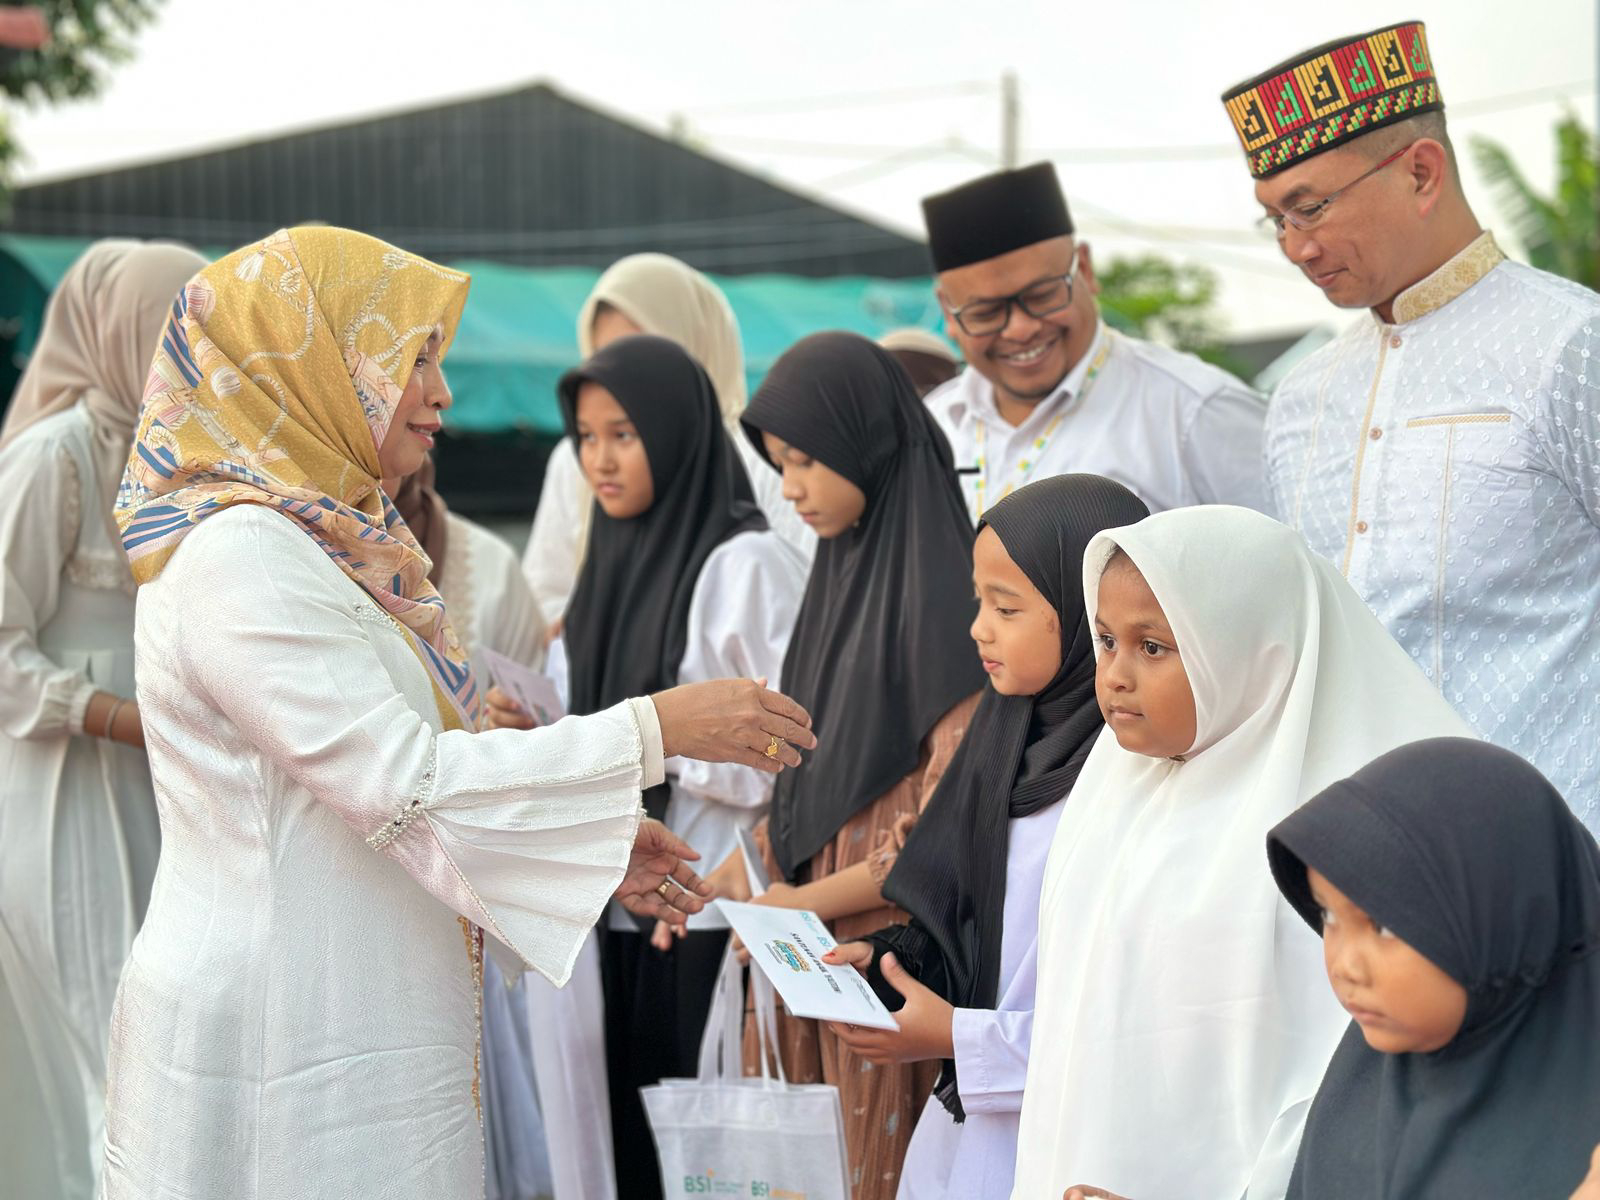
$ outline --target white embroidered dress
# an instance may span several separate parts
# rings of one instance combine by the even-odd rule
[[[1529,759],[1559,789],[1590,830],[1600,834],[1600,321],[1600,296],[1572,282],[1507,260],[1486,232],[1443,267],[1396,298],[1393,326],[1369,313],[1291,372],[1272,399],[1268,427],[1269,475],[1278,516],[1339,567],[1397,640],[1480,735]]]
[[[101,1154],[107,1039],[113,997],[122,965],[141,921],[160,849],[160,833],[147,760],[139,750],[83,735],[84,710],[96,689],[131,698],[134,692],[134,583],[105,509],[109,485],[98,477],[93,420],[83,402],[29,427],[0,456],[0,920],[0,989],[10,996],[0,1007],[0,1172],[0,1194],[15,1185],[27,1197],[88,1197]]]
[[[123,975],[112,1024],[104,1194],[109,1198],[270,1200],[316,1195],[476,1200],[484,1186],[481,1132],[475,1102],[480,964],[467,916],[549,978],[560,983],[625,869],[640,813],[640,788],[662,779],[660,729],[647,699],[538,731],[441,732],[433,681],[390,619],[287,517],[246,504],[212,516],[190,533],[159,577],[139,590],[136,636],[140,698],[165,842],[147,917]]]

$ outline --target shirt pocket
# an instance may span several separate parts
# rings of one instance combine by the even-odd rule
[[[1399,465],[1419,492],[1412,534],[1417,555],[1414,563],[1427,574],[1416,579],[1419,612],[1428,633],[1426,651],[1418,660],[1437,685],[1443,680],[1452,605],[1478,588],[1492,588],[1492,556],[1483,553],[1491,543],[1511,534],[1515,515],[1510,508],[1497,512],[1501,498],[1514,494],[1509,478],[1527,466],[1513,413],[1480,411],[1419,416],[1405,421]]]

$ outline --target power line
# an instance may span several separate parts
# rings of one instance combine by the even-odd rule
[[[732,134],[726,135],[697,130],[695,135],[719,146],[744,147],[753,150],[763,150],[786,155],[838,158],[857,158],[876,159],[898,154],[913,148],[902,144],[882,144],[819,142]],[[949,141],[952,145],[962,139],[952,137]]]
[[[1122,146],[1029,147],[1028,153],[1066,163],[1207,161],[1235,157],[1242,153],[1237,143]],[[698,135],[715,144],[785,155],[883,160],[916,148],[903,145],[809,141],[734,134],[722,135],[699,130]],[[1469,119],[1568,98],[1593,90],[1597,82],[1590,78],[1448,105],[1446,116]],[[965,144],[961,138],[949,138],[951,148]]]
[[[709,106],[679,110],[685,116],[744,115],[813,111],[843,107],[861,107],[959,95],[992,94],[998,89],[995,81],[962,81],[952,83],[912,88],[836,94],[785,100]]]
[[[890,154],[876,160],[806,184],[812,190],[825,192],[870,181],[895,172],[913,163],[956,155],[988,164],[992,161],[990,156],[958,138],[949,138]]]
[[[1520,92],[1447,106],[1446,116],[1475,116],[1526,107],[1548,101],[1569,98],[1596,89],[1596,80],[1591,78],[1560,85],[1552,85]]]

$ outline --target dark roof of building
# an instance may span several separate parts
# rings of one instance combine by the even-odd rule
[[[815,276],[858,275],[899,278],[929,274],[925,246],[910,238],[565,95],[538,83],[511,91],[284,134],[223,148],[17,188],[7,227],[14,232],[79,237],[166,237],[204,244],[242,244],[280,227],[312,220],[358,228],[431,258],[491,260],[517,264],[602,267],[626,254],[647,249],[670,253],[703,270],[726,274],[773,272]]]

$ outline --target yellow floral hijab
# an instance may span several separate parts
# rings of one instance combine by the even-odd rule
[[[448,350],[465,302],[470,279],[362,234],[333,227],[302,227],[280,232],[223,258],[194,277],[172,309],[146,385],[143,411],[119,497],[117,517],[136,582],[156,579],[185,535],[204,519],[236,504],[262,504],[288,516],[397,621],[434,681],[439,711],[448,727],[476,727],[480,701],[469,663],[450,626],[442,600],[427,578],[431,563],[381,488],[378,452],[419,352],[436,327],[444,329],[443,350]]]

